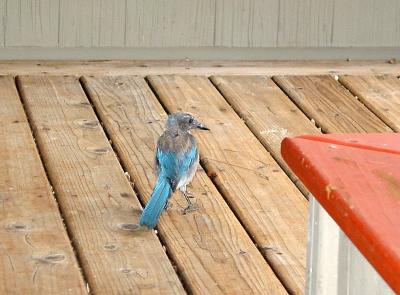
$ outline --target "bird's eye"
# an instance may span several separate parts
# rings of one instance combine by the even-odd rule
[[[194,121],[194,119],[192,118],[191,119],[190,117],[189,122],[191,125]]]

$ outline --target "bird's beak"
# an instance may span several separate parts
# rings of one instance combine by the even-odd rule
[[[210,129],[203,125],[204,124],[198,123],[196,124],[196,128],[203,130],[210,130]]]

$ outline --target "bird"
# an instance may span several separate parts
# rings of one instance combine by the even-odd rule
[[[157,141],[155,156],[155,169],[157,180],[150,198],[141,215],[139,222],[140,226],[146,226],[151,229],[155,227],[162,212],[166,209],[170,207],[169,199],[174,192],[178,189],[181,191],[187,202],[187,207],[182,210],[184,214],[197,210],[197,206],[189,199],[195,197],[188,191],[187,186],[193,178],[199,164],[199,153],[196,139],[191,133],[191,129],[211,130],[205,126],[194,118],[191,114],[183,112],[176,112],[169,115],[166,121],[165,130]]]

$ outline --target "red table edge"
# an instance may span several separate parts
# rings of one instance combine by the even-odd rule
[[[321,205],[335,221],[352,242],[382,277],[397,294],[400,294],[400,268],[399,257],[395,257],[396,259],[386,251],[385,244],[379,243],[374,243],[376,247],[371,247],[371,241],[376,242],[376,238],[368,229],[344,200],[337,191],[333,190],[328,193],[326,189],[328,181],[322,177],[314,166],[309,163],[310,170],[306,171],[303,168],[305,163],[309,162],[307,158],[301,153],[301,149],[298,144],[298,140],[313,140],[321,142],[334,143],[340,144],[339,142],[324,140],[320,140],[320,137],[301,136],[293,138],[286,138],[282,141],[281,148],[281,153],[283,158],[288,165],[318,201]],[[328,201],[333,198],[335,202]],[[347,217],[343,218],[345,212]]]

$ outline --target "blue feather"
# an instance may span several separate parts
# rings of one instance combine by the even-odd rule
[[[198,154],[197,147],[193,146],[189,151],[177,153],[170,151],[164,151],[157,147],[156,160],[159,166],[159,176],[150,199],[144,210],[140,219],[140,225],[145,225],[151,228],[155,227],[160,216],[166,205],[171,194],[177,188],[170,185],[176,186],[179,182],[189,171],[196,159]]]
[[[184,153],[166,152],[159,149],[157,151],[157,160],[161,167],[161,171],[163,171],[167,177],[173,181],[179,182],[179,181],[190,169],[194,162],[197,157],[198,151],[196,146],[193,146],[190,150]]]
[[[151,228],[155,227],[159,218],[167,203],[169,198],[172,193],[172,189],[170,183],[167,178],[162,175],[160,175],[157,180],[156,184],[150,199],[145,208],[141,216],[140,221],[140,225],[145,225]]]

